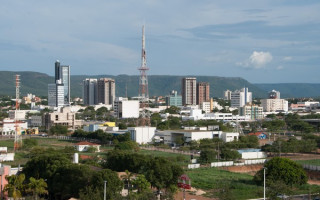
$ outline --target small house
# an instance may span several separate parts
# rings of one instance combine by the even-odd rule
[[[101,145],[85,141],[81,141],[83,142],[76,143],[74,146],[77,151],[82,152],[88,151],[89,148],[92,147],[96,149],[95,153],[96,152],[100,152],[100,147]]]

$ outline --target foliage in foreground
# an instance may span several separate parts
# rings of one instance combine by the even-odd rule
[[[273,183],[281,181],[282,182],[286,185],[290,186],[297,185],[302,185],[307,183],[307,177],[306,173],[300,164],[297,163],[289,159],[285,158],[275,157],[268,161],[264,166],[266,169],[266,182],[269,183]],[[262,168],[254,177],[254,181],[261,185],[263,184],[264,169]]]

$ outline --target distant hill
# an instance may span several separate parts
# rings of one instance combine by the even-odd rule
[[[267,97],[267,92],[273,89],[280,90],[282,97],[289,97],[296,96],[294,97],[311,96],[320,96],[320,84],[252,84],[243,78],[235,77],[200,76],[181,76],[159,75],[148,75],[149,87],[149,95],[152,96],[168,95],[171,90],[177,90],[180,94],[181,86],[181,79],[184,77],[196,77],[198,82],[210,82],[210,92],[212,97],[223,97],[223,91],[228,89],[232,91],[244,87],[248,87],[249,91],[253,92],[253,96],[263,98]],[[28,93],[32,93],[41,96],[47,96],[47,85],[54,82],[54,77],[48,75],[43,73],[25,71],[23,72],[0,71],[0,95],[15,95],[15,74],[19,74],[21,81],[21,95],[25,95]],[[115,76],[109,75],[90,76],[82,75],[71,75],[71,96],[82,96],[82,81],[86,78],[96,78],[107,77],[115,79],[116,85],[116,96],[125,96],[126,88],[127,85],[127,95],[130,97],[138,95],[138,82],[139,84],[138,76],[120,75]]]
[[[304,83],[279,83],[277,84],[253,84],[256,86],[261,89],[266,91],[270,91],[274,89],[281,92],[280,93],[281,98],[303,97],[319,97],[320,95],[320,84]]]

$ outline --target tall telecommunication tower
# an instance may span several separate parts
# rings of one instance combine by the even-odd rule
[[[147,66],[146,59],[145,42],[145,30],[143,25],[142,30],[142,47],[141,62],[141,67],[137,69],[140,71],[139,86],[139,96],[144,102],[148,101],[149,96],[148,89],[148,82],[147,73],[146,73],[149,69]]]
[[[19,110],[20,106],[19,102],[20,86],[20,75],[16,75],[15,81],[16,89],[16,97],[15,114],[15,134],[14,147],[14,151],[15,151],[22,145],[22,141],[20,135],[19,131],[20,133],[19,125],[17,117],[17,111]]]
[[[147,72],[149,69],[147,66],[146,60],[145,41],[145,28],[143,25],[142,30],[142,44],[141,63],[141,67],[137,69],[140,71],[139,86],[139,92],[140,106],[142,109],[140,125],[145,126],[145,125],[149,125],[150,120],[145,108],[148,106],[149,97],[148,88],[148,81]]]

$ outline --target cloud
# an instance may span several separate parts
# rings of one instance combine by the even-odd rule
[[[262,52],[260,52],[254,51],[246,61],[242,62],[235,63],[239,66],[241,66],[245,68],[251,68],[258,69],[263,68],[269,63],[273,60],[271,53],[267,52],[260,51]]]
[[[283,61],[291,61],[292,59],[292,57],[291,56],[287,56],[283,58]]]
[[[271,62],[273,58],[271,54],[268,52],[258,52],[254,51],[250,57],[249,60],[250,64],[256,68],[260,68],[264,67],[267,63]]]
[[[279,66],[275,69],[280,70],[284,69],[284,67],[280,65],[281,66]]]

